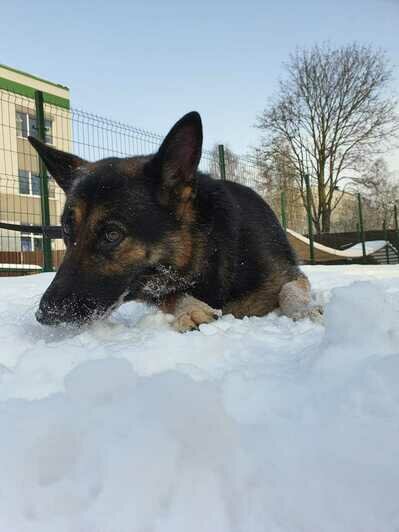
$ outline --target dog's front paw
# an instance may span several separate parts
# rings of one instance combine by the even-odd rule
[[[174,312],[175,318],[172,324],[176,331],[183,332],[198,329],[199,325],[206,323],[209,323],[217,319],[222,315],[221,311],[213,308],[201,301],[191,296],[185,295],[178,303]]]
[[[323,317],[324,311],[322,306],[318,305],[310,305],[303,308],[293,313],[292,318],[295,321],[307,318],[316,323],[323,323]]]

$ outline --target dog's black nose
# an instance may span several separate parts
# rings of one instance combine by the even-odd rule
[[[36,311],[35,315],[36,319],[40,324],[47,325],[55,325],[61,322],[60,321],[60,320],[50,313],[47,313],[40,308]]]
[[[80,299],[75,294],[71,293],[68,298],[62,297],[50,298],[46,291],[35,314],[36,320],[41,324],[51,326],[63,325],[80,326],[92,320],[96,317],[100,317],[105,312],[106,307],[92,299],[84,298]]]

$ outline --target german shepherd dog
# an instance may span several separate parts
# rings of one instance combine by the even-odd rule
[[[42,297],[36,316],[40,323],[51,325],[63,323],[80,324],[107,315],[124,301],[136,300],[154,304],[164,311],[174,315],[174,327],[180,331],[188,331],[215,319],[222,313],[231,313],[238,318],[246,316],[262,316],[279,307],[283,313],[295,319],[317,313],[311,303],[309,282],[297,265],[295,256],[273,211],[253,190],[239,184],[215,179],[198,171],[202,147],[202,125],[199,113],[191,112],[179,120],[170,131],[155,155],[124,158],[108,158],[95,162],[88,162],[74,155],[57,150],[32,137],[28,138],[50,173],[67,195],[61,222],[67,251],[54,279]]]

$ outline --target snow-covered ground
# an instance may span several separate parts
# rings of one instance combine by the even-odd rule
[[[48,274],[0,280],[0,532],[358,532],[391,532],[399,530],[399,267],[391,266],[307,267],[318,301],[326,303],[325,325],[304,321],[295,323],[275,313],[266,317],[237,320],[228,315],[201,330],[181,335],[170,329],[165,316],[134,302],[123,306],[108,320],[78,331],[46,328],[35,322],[33,314],[41,293],[52,279]]]

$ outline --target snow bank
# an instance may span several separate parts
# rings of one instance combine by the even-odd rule
[[[295,323],[275,313],[267,317],[236,320],[229,315],[197,332],[180,335],[171,330],[164,316],[139,304],[126,304],[110,320],[81,330],[48,329],[35,323],[32,312],[50,276],[46,275],[0,280],[0,427],[0,532],[52,532],[215,531],[219,532],[376,531],[392,532],[399,528],[399,267],[307,267],[318,301],[327,303],[324,327],[306,321]]]

